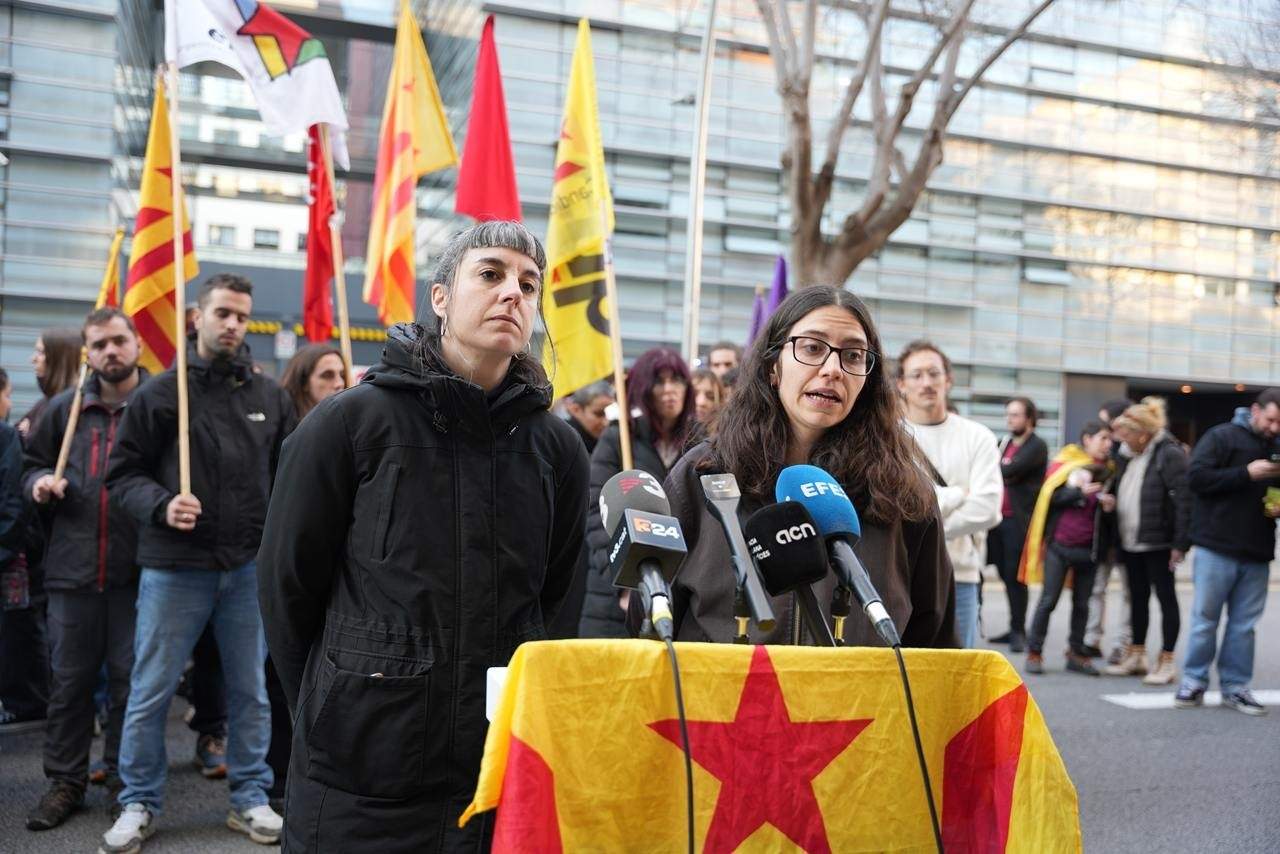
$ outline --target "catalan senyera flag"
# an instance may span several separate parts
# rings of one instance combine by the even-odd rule
[[[458,157],[422,36],[407,0],[402,0],[393,58],[393,66],[385,102],[377,156],[363,298],[366,303],[377,307],[380,319],[386,325],[414,320],[416,185],[422,175],[457,163]]]
[[[95,310],[108,306],[114,307],[119,305],[119,252],[124,236],[124,229],[121,225],[116,231],[110,247],[107,266],[104,272],[97,297],[95,301]]]
[[[931,851],[936,849],[896,660],[889,649],[678,644],[694,776],[696,848],[709,854],[738,851]],[[493,852],[684,851],[686,828],[684,761],[669,662],[663,645],[636,641],[577,640],[526,644],[516,651],[489,731],[475,798],[459,822],[496,807]],[[1077,794],[1038,708],[1011,665],[991,651],[905,650],[906,659],[945,847],[950,852],[1078,852],[1082,849]]]
[[[127,274],[124,311],[133,321],[143,344],[140,363],[154,374],[164,370],[173,362],[179,341],[175,341],[175,289],[173,239],[172,180],[181,180],[172,167],[170,152],[170,130],[166,96],[163,83],[157,79],[151,123],[143,166],[138,213],[135,222],[132,248]],[[190,223],[186,213],[185,198],[180,193],[184,282],[198,275],[198,264],[194,253]]]
[[[605,259],[606,240],[612,233],[615,222],[606,172],[599,118],[589,22],[584,17],[579,23],[555,164],[546,246],[550,275],[542,297],[548,335],[542,359],[553,381],[556,398],[606,377],[613,371],[609,321],[617,307],[606,304]]]

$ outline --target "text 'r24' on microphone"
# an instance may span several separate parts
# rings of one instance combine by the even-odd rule
[[[657,479],[640,470],[626,470],[612,477],[603,487],[599,498],[602,521],[611,538],[608,558],[614,577],[613,586],[636,590],[641,593],[646,616],[661,640],[673,640],[674,628],[670,605],[670,582],[683,563],[687,550],[678,520],[669,515],[669,503]]]

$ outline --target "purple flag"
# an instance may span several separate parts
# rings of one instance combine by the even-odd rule
[[[788,295],[787,278],[787,268],[785,258],[781,253],[777,259],[770,293],[764,317],[766,321],[779,306]]]
[[[755,293],[752,310],[752,315],[746,342],[746,347],[750,347],[763,328],[765,320],[765,308],[763,288],[758,287]]]

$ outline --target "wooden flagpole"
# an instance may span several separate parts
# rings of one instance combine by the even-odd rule
[[[167,69],[171,167],[170,173],[173,232],[174,308],[174,338],[176,353],[176,373],[178,400],[179,493],[191,495],[186,325],[185,274],[185,257],[183,251],[183,209],[181,191],[181,170],[179,108],[179,71],[176,61],[166,64]]]
[[[602,255],[606,287],[606,298],[610,307],[609,328],[614,372],[615,397],[619,411],[619,427],[623,470],[630,470],[633,466],[629,419],[630,411],[626,395],[622,345],[620,307],[612,251],[612,237],[608,230],[607,218],[602,201],[600,208],[601,227],[603,236]]]
[[[341,228],[337,211],[337,196],[328,123],[321,122],[319,126],[319,136],[322,155],[330,190],[334,200],[335,214],[329,218],[332,260],[337,299],[340,347],[346,375],[346,385],[349,389],[353,384],[354,378],[349,315],[344,267],[344,259],[341,238]]]

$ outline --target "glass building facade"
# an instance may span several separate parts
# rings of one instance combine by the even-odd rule
[[[1280,182],[1275,177],[1275,128],[1236,97],[1238,74],[1218,59],[1247,21],[1230,2],[1203,8],[1173,0],[1129,0],[1100,4],[1060,1],[986,74],[951,122],[943,161],[912,216],[848,284],[870,302],[890,355],[910,339],[929,336],[957,363],[955,402],[960,410],[997,427],[1005,397],[1027,393],[1046,411],[1040,430],[1052,443],[1072,431],[1098,401],[1133,388],[1231,388],[1280,384],[1277,235],[1280,231]],[[460,150],[465,132],[475,47],[485,13],[494,15],[525,220],[544,234],[555,147],[578,16],[590,14],[604,139],[617,216],[616,255],[626,353],[681,339],[688,178],[703,5],[652,0],[524,0],[518,3],[416,3]],[[81,0],[77,4],[31,1],[6,10],[7,100],[0,107],[6,154],[0,222],[0,363],[21,368],[40,326],[81,316],[95,289],[113,225],[132,222],[160,30],[159,13],[148,0]],[[298,319],[306,223],[304,139],[266,136],[244,85],[213,67],[182,74],[184,174],[202,272],[246,267],[259,286],[257,317],[290,325]],[[769,281],[775,255],[786,251],[790,212],[779,161],[785,128],[762,26],[752,0],[720,2],[709,143],[700,339],[743,339],[755,289]],[[390,0],[290,0],[274,4],[324,41],[350,113],[352,172],[338,181],[355,324],[376,324],[359,295],[376,140],[391,57],[395,4]],[[811,97],[818,140],[860,55],[863,25],[852,9],[823,7]],[[901,5],[885,30],[885,56],[891,98],[935,38],[917,3]],[[860,104],[842,150],[828,228],[859,203],[873,155],[867,108]],[[419,189],[419,281],[441,241],[459,222],[452,212],[452,169],[425,178]],[[1003,33],[994,25],[972,37],[959,65],[961,77]],[[934,94],[926,84],[903,138],[908,158]],[[254,336],[254,351],[272,370],[270,338]],[[376,358],[376,343],[361,342],[356,361]],[[18,397],[31,394],[30,376],[18,372]]]

